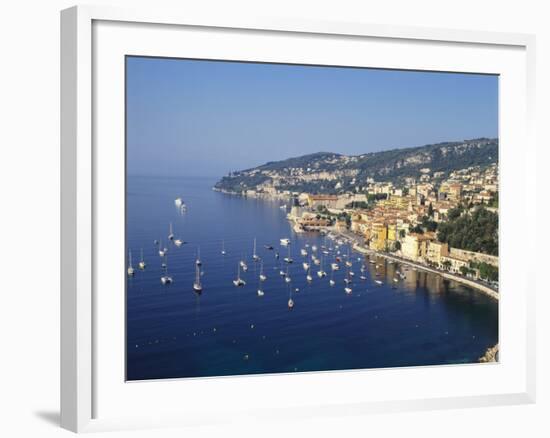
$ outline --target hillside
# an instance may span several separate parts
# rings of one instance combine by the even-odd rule
[[[216,182],[215,189],[238,193],[250,189],[256,190],[272,187],[280,190],[307,191],[313,193],[335,193],[363,185],[370,181],[390,181],[398,185],[403,183],[406,178],[419,178],[421,174],[438,175],[441,179],[453,171],[477,166],[483,168],[498,162],[498,139],[481,138],[470,140],[433,144],[417,147],[395,149],[352,156],[348,156],[335,153],[323,152],[295,157],[275,162],[270,162],[254,168],[233,172]]]

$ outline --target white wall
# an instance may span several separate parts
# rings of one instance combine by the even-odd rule
[[[1,64],[0,69],[0,141],[2,156],[0,163],[0,192],[2,199],[0,218],[0,329],[0,427],[2,436],[49,437],[68,433],[57,428],[58,404],[59,233],[59,10],[72,5],[70,0],[28,0],[1,4],[0,33]],[[465,0],[450,2],[440,0],[362,1],[294,1],[290,0],[197,2],[181,1],[155,1],[162,6],[189,5],[205,10],[244,10],[261,15],[293,16],[335,20],[416,25],[536,33],[538,38],[537,74],[538,78],[539,180],[543,188],[543,176],[547,171],[548,151],[543,151],[544,129],[548,124],[550,65],[550,28],[543,1],[505,2],[501,0]],[[370,416],[366,418],[322,419],[265,427],[252,424],[218,429],[213,427],[184,432],[197,436],[279,436],[283,433],[293,436],[435,436],[458,437],[488,435],[542,436],[549,431],[550,393],[549,380],[544,370],[548,368],[548,321],[543,318],[549,303],[548,294],[538,294],[539,320],[539,403],[531,406],[493,408]],[[182,432],[164,431],[160,432],[138,432],[142,436],[180,436]],[[153,3],[127,0],[95,3],[133,5]],[[540,230],[536,235],[548,244],[547,231],[542,233],[543,216],[540,210]],[[546,261],[539,262],[539,272],[546,272]],[[130,433],[116,433],[108,436],[130,436]]]

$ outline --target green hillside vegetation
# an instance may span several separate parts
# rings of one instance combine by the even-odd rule
[[[429,168],[431,172],[441,172],[445,175],[453,171],[475,166],[486,167],[498,161],[498,139],[489,139],[484,138],[457,142],[448,142],[410,148],[401,148],[348,157],[330,152],[322,152],[300,156],[274,162],[269,162],[254,168],[233,172],[216,183],[215,187],[219,189],[240,192],[249,189],[255,189],[258,185],[270,180],[270,176],[261,172],[272,172],[283,178],[289,178],[282,181],[278,189],[301,192],[335,194],[353,190],[357,186],[365,185],[367,178],[373,178],[377,181],[385,181],[400,185],[408,177],[419,178],[421,168]],[[291,175],[291,169],[299,169],[304,174],[323,171],[329,172],[350,171],[356,172],[356,177],[344,176],[332,181],[321,180],[305,181]]]
[[[438,225],[438,231],[437,238],[442,242],[448,243],[451,247],[470,251],[486,253],[492,255],[498,255],[498,214],[488,211],[485,207],[480,207],[471,212],[464,212],[461,207],[449,211],[447,222],[443,222]]]

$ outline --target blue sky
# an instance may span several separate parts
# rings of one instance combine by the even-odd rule
[[[222,176],[229,171],[252,167],[270,161],[321,151],[354,154],[447,141],[498,136],[498,77],[485,75],[400,71],[347,68],[129,57],[127,63],[127,157],[128,174],[139,174],[195,176]]]

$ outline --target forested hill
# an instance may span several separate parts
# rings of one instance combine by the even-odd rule
[[[453,171],[478,166],[482,168],[498,162],[498,139],[479,138],[471,140],[433,144],[418,147],[402,148],[351,156],[327,152],[322,152],[290,158],[280,161],[270,162],[254,168],[232,172],[216,183],[215,188],[234,192],[271,186],[281,189],[300,190],[308,186],[324,186],[327,192],[334,191],[335,185],[344,188],[350,183],[354,184],[372,179],[376,181],[390,181],[396,183],[402,182],[406,178],[417,178],[422,174],[440,174],[447,175]]]

